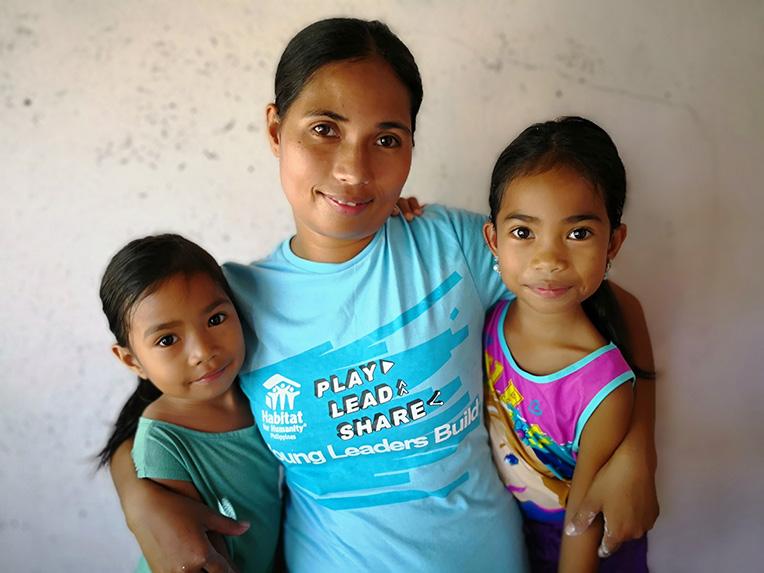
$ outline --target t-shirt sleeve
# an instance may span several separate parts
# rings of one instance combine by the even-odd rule
[[[451,224],[455,232],[482,303],[486,311],[501,298],[506,298],[514,296],[505,287],[498,273],[493,270],[494,259],[483,238],[483,225],[487,220],[487,216],[459,209],[445,209]]]
[[[156,425],[143,423],[139,425],[135,436],[132,454],[137,476],[141,478],[166,479],[185,481],[193,481],[183,463],[181,453],[181,446],[178,441],[179,439]]]

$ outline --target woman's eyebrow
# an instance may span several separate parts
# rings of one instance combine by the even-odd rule
[[[304,116],[308,118],[326,117],[340,123],[346,123],[350,119],[334,111],[323,109],[316,109],[314,110],[309,110]],[[398,121],[391,120],[377,123],[377,128],[383,130],[396,129],[411,134],[411,129],[405,124]]]
[[[347,122],[348,118],[330,110],[322,109],[316,109],[314,110],[310,110],[306,112],[305,116],[309,118],[318,117],[327,117],[333,120],[340,122]]]

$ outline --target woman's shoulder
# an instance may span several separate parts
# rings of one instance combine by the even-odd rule
[[[389,224],[396,224],[410,229],[413,234],[430,233],[439,237],[455,238],[461,243],[475,241],[482,243],[482,227],[486,220],[486,216],[463,209],[437,204],[429,204],[425,206],[423,214],[409,223],[403,219],[398,222],[396,218],[390,219]]]

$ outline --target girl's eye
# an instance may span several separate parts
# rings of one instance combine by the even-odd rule
[[[580,241],[584,240],[588,238],[592,235],[592,230],[585,228],[578,228],[573,230],[568,234],[568,238],[573,240]]]
[[[401,146],[400,140],[396,137],[392,135],[382,135],[377,140],[377,144],[382,147],[387,148],[392,148]]]
[[[170,334],[161,337],[156,343],[157,346],[163,347],[167,347],[171,346],[177,342],[177,336]]]
[[[222,313],[217,313],[210,317],[208,321],[208,325],[211,326],[216,326],[224,322],[226,318],[225,314],[221,312]]]
[[[323,123],[315,125],[311,128],[314,133],[318,135],[323,137],[327,137],[336,135],[336,134],[332,126],[328,124]]]
[[[516,227],[509,232],[515,238],[521,240],[526,240],[532,238],[532,232],[529,228],[525,227]]]

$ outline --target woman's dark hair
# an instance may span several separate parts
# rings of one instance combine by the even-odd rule
[[[491,179],[489,201],[491,222],[495,225],[505,191],[511,182],[519,177],[543,173],[555,167],[564,166],[573,169],[588,181],[602,195],[612,231],[620,225],[626,196],[626,179],[625,168],[614,143],[607,132],[590,120],[579,117],[571,116],[532,125],[524,130],[500,155],[494,167]],[[623,316],[612,289],[607,280],[603,280],[599,288],[581,304],[588,317],[605,339],[613,342],[618,346],[632,369],[639,377],[653,379],[656,373],[641,369],[634,364]]]
[[[275,105],[281,117],[285,116],[289,108],[316,71],[323,66],[338,61],[359,59],[376,56],[385,60],[409,92],[412,134],[415,130],[416,118],[423,96],[422,82],[415,59],[404,43],[383,22],[346,18],[332,18],[314,22],[296,34],[287,45],[278,63],[275,79]]]
[[[103,311],[118,345],[125,347],[130,347],[129,335],[131,315],[137,303],[160,288],[163,283],[178,274],[188,276],[203,274],[208,276],[221,287],[233,302],[233,295],[220,267],[212,256],[196,244],[176,234],[162,234],[133,240],[115,254],[105,270],[100,287],[100,295]],[[109,463],[117,448],[127,439],[135,434],[139,418],[146,406],[158,398],[162,394],[149,380],[139,377],[136,390],[128,399],[119,414],[105,446],[98,454],[98,466],[102,467]]]

